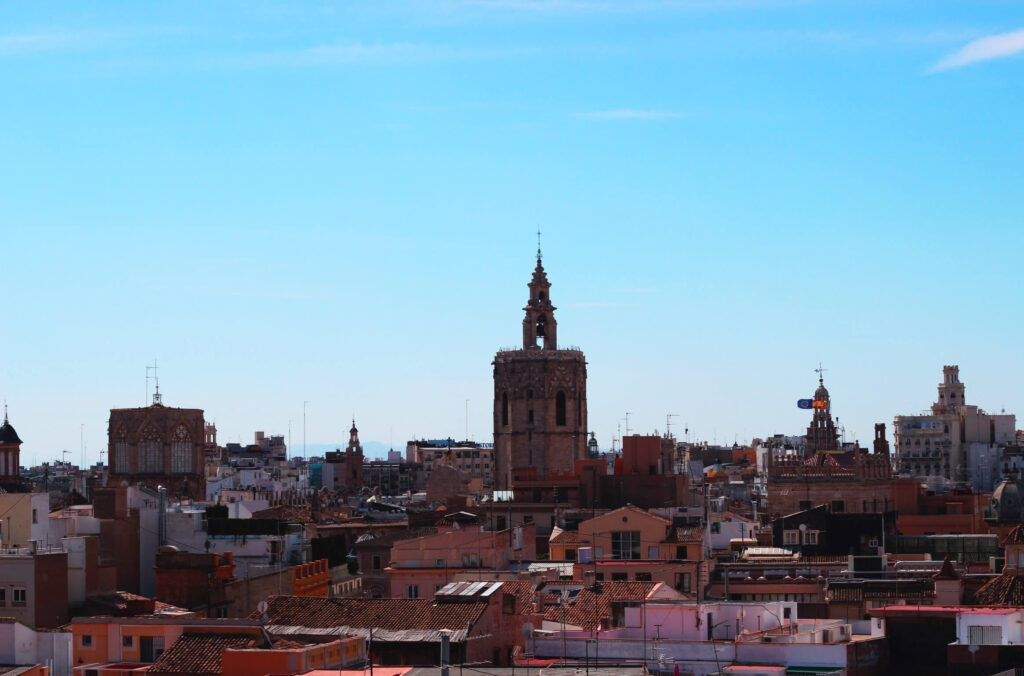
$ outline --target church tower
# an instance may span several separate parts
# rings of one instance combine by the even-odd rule
[[[504,350],[497,353],[493,362],[495,391],[494,404],[495,480],[498,490],[511,490],[516,480],[543,479],[559,474],[572,474],[576,460],[586,457],[587,439],[586,362],[582,351],[575,349],[559,349],[557,343],[557,325],[550,297],[550,287],[538,247],[537,262],[529,285],[529,299],[524,309],[522,349]]]
[[[805,451],[805,458],[814,457],[818,451],[839,450],[839,436],[830,412],[830,399],[828,391],[825,387],[819,370],[819,386],[816,390],[814,396],[815,404],[822,403],[822,408],[815,407],[811,423],[807,429]]]
[[[3,422],[0,426],[0,486],[5,485],[12,487],[21,483],[20,470],[20,447],[22,442],[14,428],[9,422],[7,414],[7,408],[5,403]]]

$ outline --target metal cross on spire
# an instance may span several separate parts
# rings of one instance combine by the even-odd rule
[[[819,362],[819,367],[813,371],[819,375],[819,383],[823,384],[823,378],[822,374],[828,370],[823,368],[821,362]]]
[[[542,259],[541,242],[541,231],[538,227],[537,235],[538,243],[537,256],[538,262]]]

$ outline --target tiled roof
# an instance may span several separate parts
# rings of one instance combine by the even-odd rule
[[[973,602],[978,605],[1003,605],[1020,606],[1024,605],[1024,577],[1010,574],[1004,572],[988,582],[975,593]]]
[[[668,537],[662,542],[671,543],[675,543],[673,542],[698,544],[703,542],[704,527],[700,526],[687,526],[671,528]]]
[[[156,676],[160,674],[221,674],[221,657],[224,649],[253,647],[257,640],[256,636],[239,634],[203,633],[183,633],[169,648],[164,651],[148,671],[149,674]]]
[[[285,505],[276,505],[276,506],[254,512],[251,516],[255,519],[272,519],[302,522],[304,523],[312,521],[311,513],[309,508],[305,507]]]
[[[561,530],[556,528],[556,532],[553,533],[549,540],[550,543],[565,544],[570,544],[589,543],[589,540],[582,539],[578,531]]]
[[[456,602],[440,603],[426,599],[379,599],[272,596],[267,599],[267,624],[319,628],[332,628],[340,625],[400,631],[408,629],[438,630],[445,629],[464,629],[481,617],[488,606],[488,601]],[[251,617],[258,619],[261,615],[255,612]]]
[[[569,625],[580,627],[585,630],[592,630],[597,628],[601,618],[611,618],[611,601],[616,600],[644,600],[660,582],[636,582],[616,581],[598,583],[599,587],[597,592],[590,586],[583,587],[567,607],[554,606],[545,613],[545,619],[552,622],[564,622]]]
[[[1008,545],[1024,545],[1024,524],[1018,524],[1008,532],[1002,546]]]

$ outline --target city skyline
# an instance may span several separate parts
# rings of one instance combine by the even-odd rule
[[[464,436],[491,442],[494,351],[517,343],[539,226],[562,345],[580,345],[588,360],[589,426],[607,448],[628,410],[634,433],[663,432],[667,413],[677,434],[727,444],[773,433],[802,434],[810,417],[795,404],[813,393],[819,361],[846,435],[868,445],[874,424],[929,407],[945,364],[959,364],[969,401],[991,412],[1024,410],[1017,340],[1024,326],[1012,276],[1021,246],[1019,89],[1024,8],[1010,2],[967,8],[952,2],[871,5],[816,2],[453,2],[376,2],[373,7],[177,5],[140,11],[127,4],[0,9],[0,74],[11,94],[0,111],[0,183],[0,280],[5,318],[0,338],[0,393],[24,442],[23,464],[79,455],[83,428],[90,464],[104,447],[110,408],[145,405],[145,367],[157,358],[166,405],[203,408],[227,441],[251,441],[254,430],[291,435],[292,452],[301,452],[303,401],[307,401],[307,444],[343,444],[353,413],[364,441],[403,446],[410,437]]]

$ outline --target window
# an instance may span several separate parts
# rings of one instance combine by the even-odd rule
[[[799,545],[799,531],[794,529],[791,530],[785,530],[783,534],[783,545]]]
[[[687,550],[686,546],[681,546],[676,546],[676,559],[683,560],[687,559]]]
[[[799,503],[799,511],[805,511],[811,509],[812,505],[811,501],[807,500],[800,500]]]
[[[93,643],[91,635],[83,634],[81,638],[81,645],[84,647],[91,647]]]
[[[122,647],[126,647],[130,648],[133,644],[133,637],[129,635],[122,637]]]
[[[841,513],[845,512],[845,501],[841,500],[833,500],[831,503],[831,511],[834,513]]]
[[[804,534],[804,544],[811,545],[818,545],[818,531],[807,530]]]
[[[25,606],[27,601],[27,593],[25,588],[21,587],[15,587],[13,590],[13,594],[12,601],[14,606]]]
[[[611,581],[627,581],[628,577],[627,573],[623,572],[611,572]]]
[[[659,547],[655,546],[648,546],[648,560],[655,560],[660,559],[660,554]]]
[[[566,426],[566,397],[564,391],[559,391],[556,396],[556,426]]]
[[[407,598],[411,599],[415,599],[419,598],[419,589],[418,585],[407,585]]]
[[[682,592],[691,592],[691,587],[692,577],[691,573],[682,573]]]
[[[528,412],[528,422],[533,424],[534,420],[534,412],[531,408]]]
[[[435,567],[440,568],[446,567],[446,563],[444,559],[435,559]]]
[[[715,534],[719,534],[721,530],[721,523],[719,522],[713,522],[711,525],[711,533]]]
[[[171,444],[171,473],[190,473],[193,471],[192,462],[192,446],[187,429],[183,425],[179,425],[175,431],[173,440]]]
[[[159,437],[159,434],[155,428],[149,427],[144,433],[142,442],[139,445],[139,466],[138,471],[141,473],[162,473],[163,469],[162,456],[162,443]]]
[[[621,560],[640,559],[640,531],[615,531],[611,533],[612,558]]]
[[[577,549],[565,549],[565,561],[577,561]]]
[[[969,626],[969,645],[997,645],[1002,644],[1001,627],[997,626],[975,625]]]
[[[374,570],[382,570],[382,562],[381,555],[375,554],[372,556],[372,560],[371,569]]]
[[[128,442],[124,439],[119,439],[114,446],[114,472],[125,474],[130,473],[130,451]]]
[[[37,509],[33,508],[31,511],[32,521],[33,525],[38,523],[37,514]]]
[[[649,572],[638,572],[635,576],[635,581],[648,581],[648,582],[652,580],[652,574]]]

